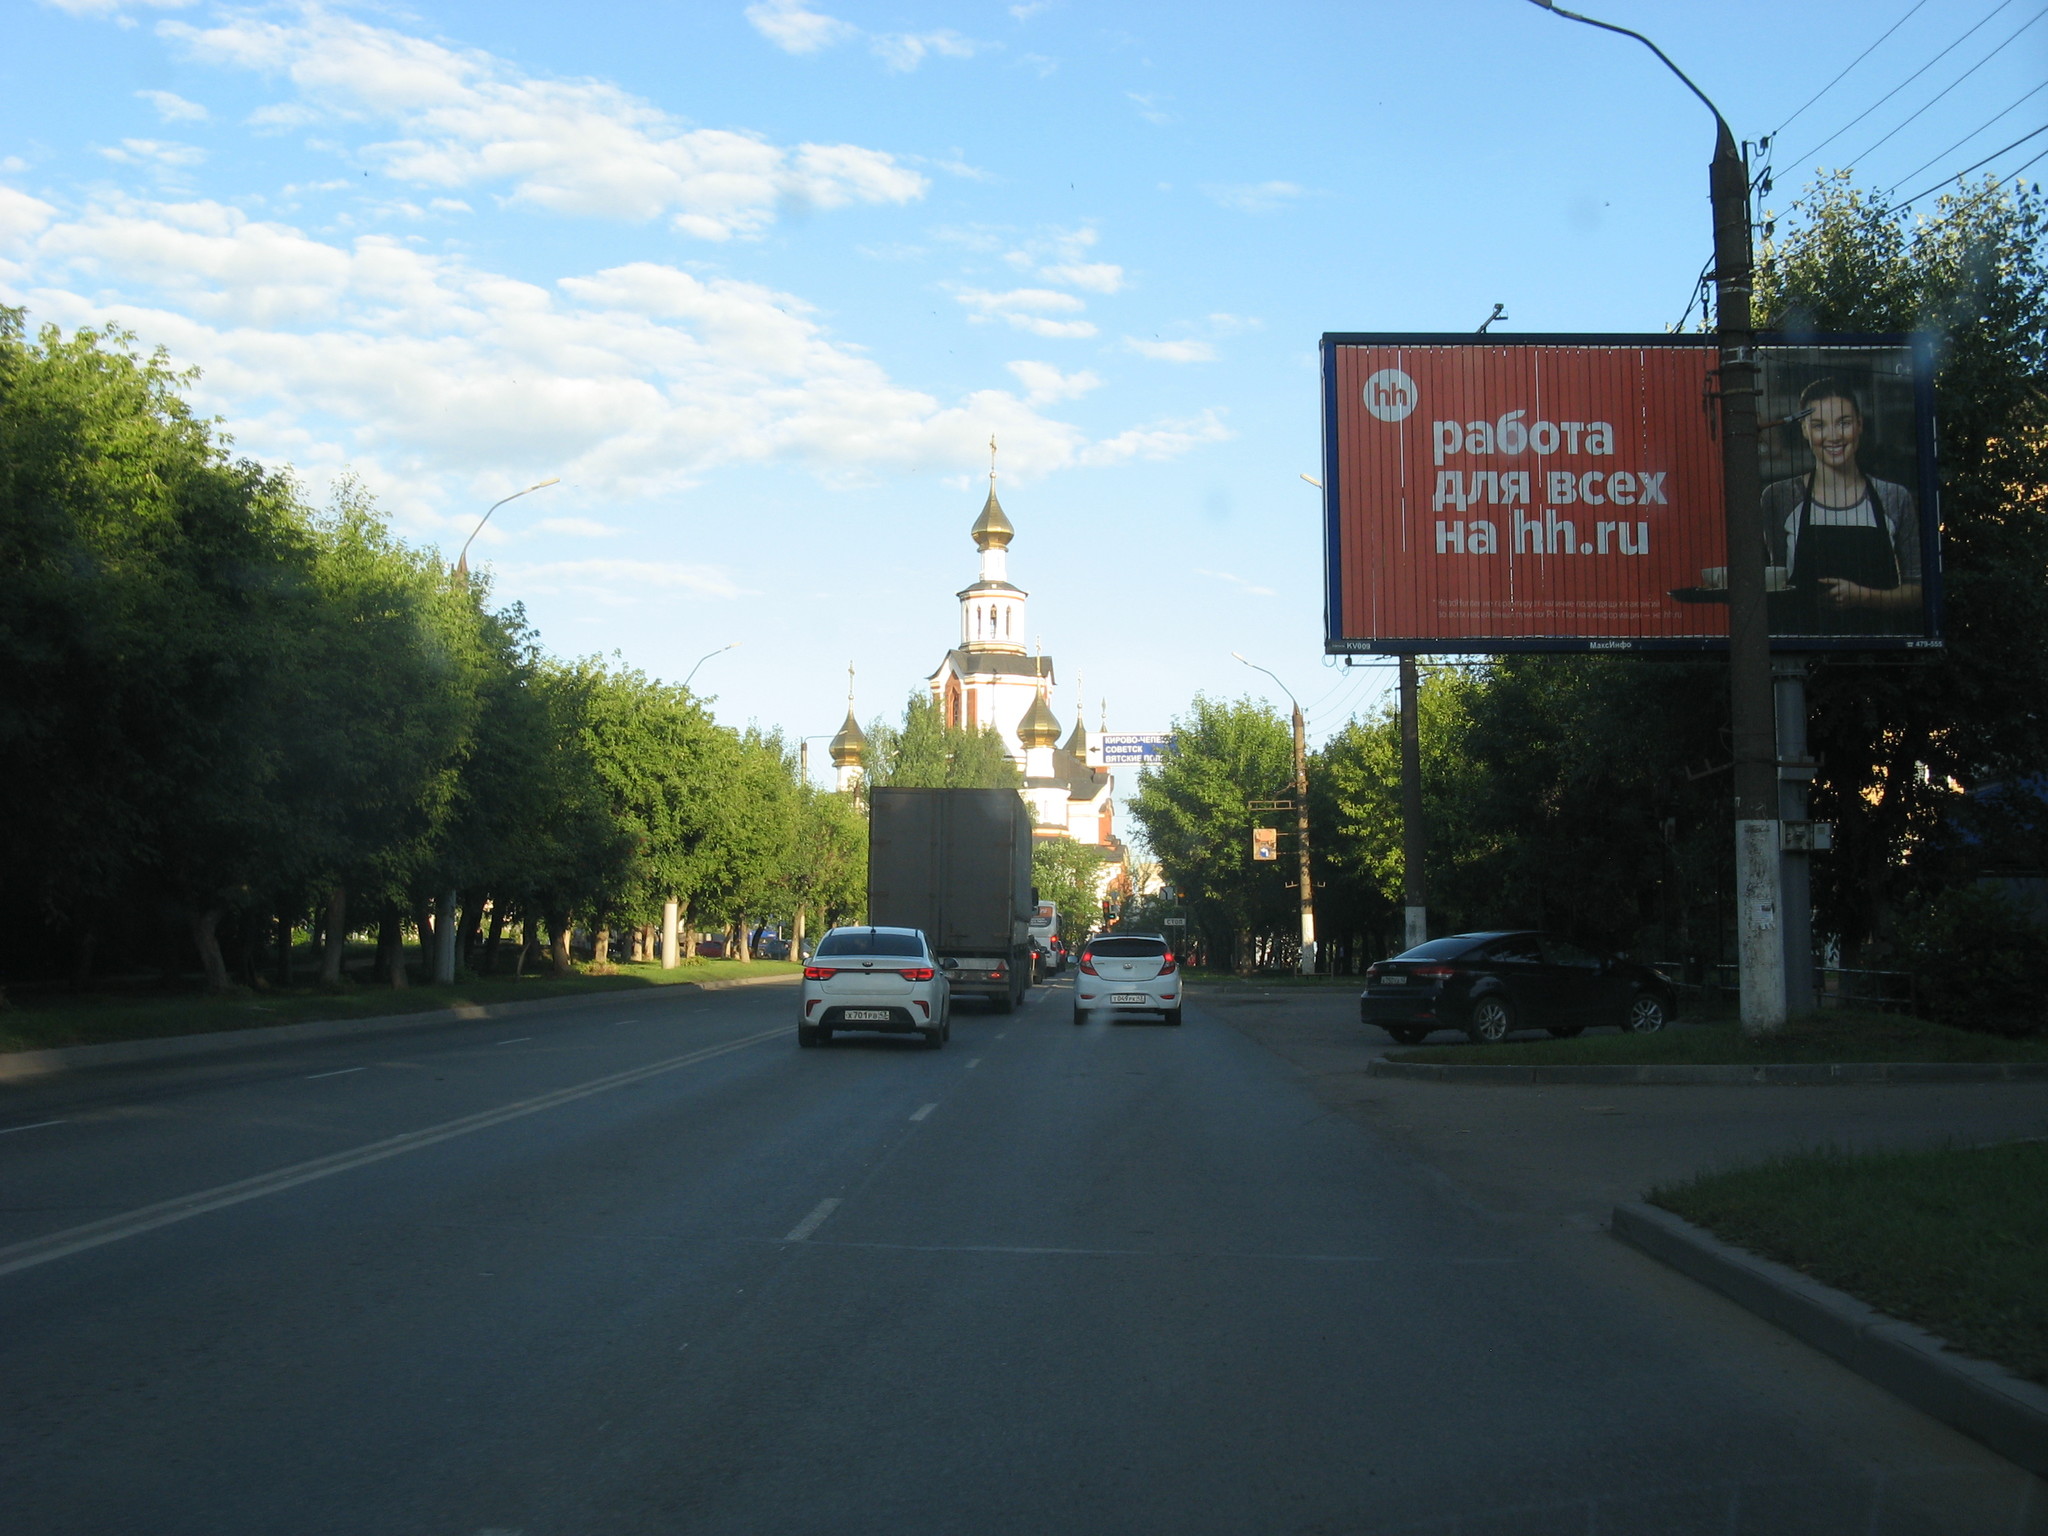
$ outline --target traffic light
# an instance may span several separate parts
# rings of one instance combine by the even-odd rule
[[[1259,827],[1252,830],[1252,859],[1259,862],[1273,861],[1277,859],[1277,830],[1272,828]]]

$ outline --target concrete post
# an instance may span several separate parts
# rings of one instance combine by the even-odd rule
[[[662,916],[661,969],[676,969],[680,962],[679,927],[679,903],[672,899],[664,902]]]

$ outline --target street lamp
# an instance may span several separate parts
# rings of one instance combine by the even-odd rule
[[[743,642],[735,641],[706,654],[693,665],[682,686],[686,692],[696,673],[706,661],[737,647]]]
[[[1298,702],[1277,674],[1234,651],[1233,658],[1271,678],[1291,700],[1293,726],[1295,807],[1297,822],[1298,881],[1300,919],[1299,972],[1304,975],[1314,975],[1317,950],[1310,866],[1309,826],[1304,715]]]
[[[1550,0],[1531,1],[1558,16],[1642,42],[1714,114],[1717,141],[1710,171],[1714,248],[1729,621],[1729,658],[1736,850],[1737,933],[1743,1032],[1753,1036],[1775,1033],[1786,1021],[1786,954],[1781,930],[1780,811],[1775,713],[1765,590],[1765,535],[1756,444],[1756,379],[1751,306],[1752,263],[1748,171],[1729,126],[1713,103],[1653,42],[1639,33],[1563,9]]]
[[[559,477],[551,477],[506,497],[492,504],[462,547],[455,572],[458,578],[467,578],[466,558],[467,550],[497,508],[512,500],[559,483]]]

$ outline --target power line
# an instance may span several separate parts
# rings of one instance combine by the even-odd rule
[[[1993,10],[1887,93],[1810,150],[1792,158],[1797,163],[1805,162],[1863,120],[1946,56],[2011,4],[2013,0],[2002,0]]]
[[[1768,136],[1773,139],[1837,84],[1865,58],[1894,33],[1926,4],[1928,0],[1918,0],[1915,4],[1875,41],[1854,59],[1839,73],[1797,109]]]
[[[2044,158],[2048,158],[2048,149],[2040,153],[2019,167],[2012,175],[2016,178]]]
[[[1943,178],[1912,197],[1902,200],[1896,207],[1904,208],[1924,197],[1947,186],[1951,182],[1966,176],[2019,145],[2048,132],[2048,123],[1996,151],[1970,166]],[[2024,170],[2036,162],[2031,160],[2019,169]],[[2035,161],[2042,157],[2037,155]]]
[[[2043,90],[2048,90],[2048,80],[2044,80],[1980,125],[1902,176],[1884,191],[1887,197],[1900,186],[1917,178],[1919,174],[1983,132]]]
[[[2048,15],[2048,7],[2044,7],[1981,59],[1869,147],[1849,162],[1853,165],[1860,165],[1876,150],[1937,103],[2013,42],[2023,33]]]

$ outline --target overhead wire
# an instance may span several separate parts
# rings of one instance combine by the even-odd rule
[[[1797,109],[1769,135],[1772,140],[1837,84],[1852,70],[1926,4],[1927,0],[1918,1],[1875,41],[1871,44],[1831,80]]]
[[[1904,208],[1932,193],[1941,190],[1953,182],[1988,164],[2000,156],[2026,142],[2048,132],[2048,123],[2036,129],[1960,171],[1945,176],[1935,183],[1897,204],[1897,208]],[[2028,168],[2043,156],[2037,155],[2012,174],[2016,175]]]
[[[2044,80],[2015,100],[1979,126],[1897,179],[1883,194],[1887,197],[1901,186],[1915,179],[1933,164],[1943,159],[2008,115],[2033,97],[2048,89],[2048,80]]]
[[[2044,7],[1977,62],[1929,99],[1859,155],[1852,157],[1849,163],[1853,165],[1863,164],[1871,154],[1918,118],[2000,53],[2023,33],[2048,15],[2048,7]]]
[[[1790,158],[1795,163],[1804,163],[1862,121],[1920,77],[2010,5],[2014,0],[2001,0],[1991,11],[1905,79],[1856,116],[1809,150]]]

